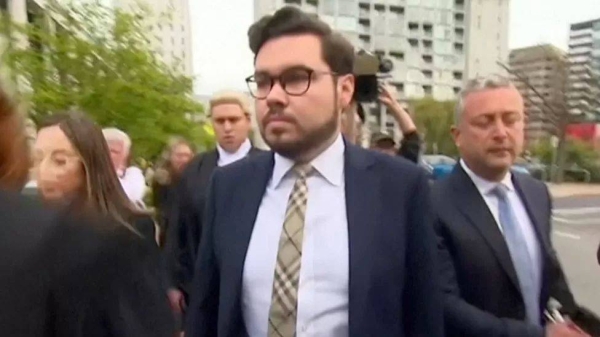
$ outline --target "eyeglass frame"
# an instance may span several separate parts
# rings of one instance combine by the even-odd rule
[[[264,97],[258,97],[254,94],[252,89],[250,87],[250,82],[256,83],[255,78],[256,74],[251,75],[244,79],[248,87],[251,96],[259,100],[263,100],[267,98],[270,93],[277,82],[278,82],[281,87],[285,93],[291,96],[298,97],[304,95],[310,88],[313,79],[313,75],[332,75],[336,79],[343,74],[338,73],[330,71],[319,71],[306,67],[300,66],[292,67],[285,70],[276,76],[268,76],[271,83],[268,91]],[[299,93],[291,93],[287,91],[284,82],[281,81],[282,76],[288,72],[293,70],[302,70],[307,72],[308,76],[308,80],[306,88],[303,92]]]

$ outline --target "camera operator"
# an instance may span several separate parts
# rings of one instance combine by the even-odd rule
[[[389,85],[384,83],[380,83],[380,93],[378,98],[381,103],[386,106],[388,112],[393,116],[397,123],[403,136],[397,154],[417,164],[421,146],[421,141],[416,126],[408,112],[400,104],[397,99],[397,93],[395,89]],[[371,148],[377,149],[377,143],[371,144]]]

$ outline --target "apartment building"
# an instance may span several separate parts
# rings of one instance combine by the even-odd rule
[[[124,9],[131,8],[141,4],[148,7],[153,14],[153,34],[152,46],[157,55],[166,63],[175,67],[184,74],[188,76],[193,76],[192,55],[192,30],[190,17],[189,0],[112,0],[115,7]]]
[[[526,138],[527,144],[533,144],[557,134],[557,124],[560,113],[564,113],[566,106],[566,89],[568,73],[567,56],[566,52],[552,45],[547,44],[511,50],[509,58],[509,65],[511,69],[513,81],[524,98],[526,118]]]
[[[586,119],[596,121],[600,120],[600,17],[599,19],[572,24],[570,27],[569,42],[569,62],[570,66],[569,83],[569,105],[572,113],[580,115]]]
[[[508,8],[510,0],[286,0],[255,0],[255,20],[286,5],[295,5],[310,13],[314,13],[348,38],[357,49],[364,49],[388,58],[395,64],[388,81],[397,89],[401,100],[430,96],[437,100],[453,100],[468,77],[502,72],[496,61],[506,61],[508,57]],[[399,137],[393,118],[377,105],[371,105],[368,122],[370,131],[381,130],[388,131]]]

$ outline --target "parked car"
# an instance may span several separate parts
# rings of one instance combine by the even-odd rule
[[[422,157],[424,162],[431,166],[433,168],[432,173],[432,179],[436,180],[440,179],[450,174],[454,168],[457,163],[456,159],[443,155],[423,155]],[[530,174],[529,170],[525,167],[517,165],[513,165],[511,170],[529,175]]]
[[[450,174],[457,162],[456,160],[450,157],[443,155],[423,155],[422,158],[424,162],[432,168],[432,179],[437,180],[446,176]]]

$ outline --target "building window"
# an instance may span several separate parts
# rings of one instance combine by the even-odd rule
[[[429,96],[433,94],[432,86],[428,85],[424,85],[423,88],[423,92],[424,90],[425,95]]]
[[[477,20],[477,28],[480,29],[481,29],[481,15],[478,15]]]

